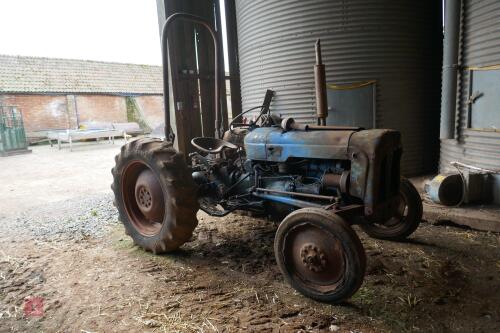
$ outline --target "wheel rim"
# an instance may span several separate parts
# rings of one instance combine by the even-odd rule
[[[282,254],[285,266],[291,279],[308,289],[312,289],[320,293],[325,293],[330,292],[336,289],[338,285],[342,283],[345,272],[346,263],[345,254],[342,244],[339,239],[329,232],[308,222],[296,226],[289,231],[284,239],[282,249]]]
[[[158,178],[147,164],[141,161],[136,160],[129,163],[123,170],[121,180],[124,207],[131,222],[137,231],[144,236],[151,236],[156,234],[160,231],[165,214],[165,201],[162,188]]]
[[[407,200],[406,196],[402,193],[400,193],[399,198],[399,202],[396,210],[395,211],[393,216],[384,222],[379,224],[383,227],[386,228],[394,228],[405,223],[405,220],[408,214],[408,207]]]

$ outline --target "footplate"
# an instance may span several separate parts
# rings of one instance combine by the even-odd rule
[[[222,217],[227,215],[233,211],[235,209],[226,209],[222,208],[219,204],[211,202],[210,199],[205,198],[201,198],[198,200],[200,205],[200,209],[206,213],[211,216]]]

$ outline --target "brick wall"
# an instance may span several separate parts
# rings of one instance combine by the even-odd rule
[[[8,95],[0,95],[0,103],[4,105],[12,105],[17,107],[22,112],[26,131],[29,137],[41,137],[45,135],[45,131],[49,130],[64,129],[73,129],[77,127],[77,119],[80,123],[85,121],[106,122],[127,122],[127,117],[126,98],[122,96],[98,95],[43,95],[12,94]],[[140,96],[135,98],[142,114],[146,122],[153,128],[163,122],[163,100],[162,96]]]
[[[17,106],[18,110],[22,112],[25,128],[27,132],[32,132],[43,131],[51,129],[66,129],[70,124],[67,109],[67,99],[65,95],[61,96],[35,95],[3,95],[3,104]]]
[[[163,97],[164,96],[136,96],[135,100],[140,110],[139,110],[148,126],[153,129],[155,128],[164,122]]]
[[[127,122],[125,97],[119,96],[91,95],[59,95],[55,96],[49,95],[35,95],[13,94],[11,95],[1,95],[0,99],[3,105],[10,105],[17,106],[22,113],[26,131],[30,136],[36,132],[43,132],[48,130],[65,129],[73,129],[77,127],[77,112],[79,121],[120,122]]]
[[[89,121],[104,122],[127,122],[127,114],[125,97],[119,96],[95,95],[76,95],[76,102],[79,122]]]

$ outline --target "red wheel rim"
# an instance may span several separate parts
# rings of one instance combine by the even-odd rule
[[[127,165],[122,173],[121,181],[124,206],[130,221],[138,232],[145,236],[152,236],[158,234],[161,229],[165,214],[165,200],[160,181],[151,168],[145,163],[138,160],[134,160]]]
[[[284,240],[282,250],[283,256],[286,266],[291,278],[309,289],[313,289],[321,293],[327,293],[336,289],[339,284],[343,281],[346,265],[346,256],[341,241],[329,232],[310,223],[305,222],[291,229],[287,234]]]

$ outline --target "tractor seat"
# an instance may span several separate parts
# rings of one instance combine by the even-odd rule
[[[212,154],[216,154],[220,153],[224,149],[228,149],[235,150],[239,147],[227,141],[220,139],[209,137],[196,137],[191,140],[191,144],[200,151]]]

